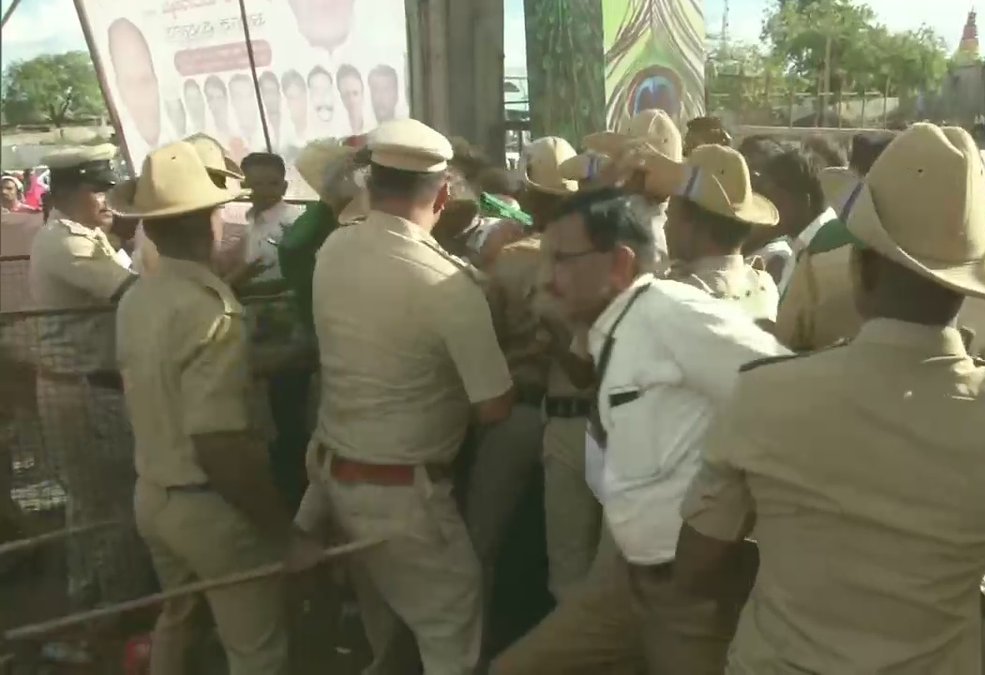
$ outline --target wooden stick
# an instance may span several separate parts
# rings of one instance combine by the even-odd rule
[[[37,536],[0,544],[0,556],[22,550],[32,548],[74,535],[123,524],[124,521],[113,520],[101,522],[83,526],[66,528],[59,530],[42,534]]]
[[[35,638],[70,627],[155,605],[184,596],[196,594],[223,587],[244,583],[282,574],[285,572],[283,563],[279,562],[258,567],[251,570],[213,579],[204,580],[133,600],[106,607],[90,610],[51,620],[19,627],[4,632],[4,640],[19,640]],[[350,543],[326,549],[323,553],[322,561],[370,548],[383,542],[384,538],[374,538]]]

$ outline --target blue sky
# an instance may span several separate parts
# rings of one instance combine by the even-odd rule
[[[72,0],[23,0],[3,31],[0,58],[3,68],[15,60],[31,58],[42,53],[57,53],[73,49],[86,49]],[[936,29],[947,41],[950,49],[956,47],[968,11],[975,6],[982,18],[980,27],[985,33],[985,0],[866,0],[876,11],[880,21],[895,30],[905,30],[926,23]],[[730,0],[730,31],[735,40],[758,41],[762,15],[773,0]],[[523,0],[505,0],[505,50],[507,67],[522,67],[526,64],[523,24]],[[725,0],[706,0],[706,17],[710,33],[720,29]],[[0,0],[4,12],[13,0]]]

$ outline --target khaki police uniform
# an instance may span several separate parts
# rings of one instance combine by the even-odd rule
[[[298,526],[312,530],[328,508],[352,539],[384,537],[385,543],[352,557],[354,579],[368,637],[377,660],[368,672],[378,672],[400,618],[411,628],[417,640],[426,674],[471,674],[479,657],[482,623],[481,572],[469,535],[453,498],[450,466],[466,435],[471,405],[506,394],[512,383],[496,339],[488,305],[479,284],[423,228],[411,222],[376,210],[357,227],[339,229],[320,249],[314,277],[314,315],[322,366],[320,413],[309,456],[311,482],[298,516]],[[373,163],[399,170],[443,171],[453,153],[447,139],[417,121],[408,120],[382,125],[371,141]]]
[[[852,344],[750,370],[742,375],[732,409],[724,414],[708,444],[707,467],[694,484],[682,510],[689,525],[709,537],[730,540],[744,535],[743,520],[755,511],[756,525],[751,536],[758,542],[761,560],[755,587],[741,619],[728,672],[745,675],[778,672],[782,662],[805,672],[919,674],[980,673],[981,664],[978,586],[985,563],[985,506],[980,487],[985,484],[985,367],[975,366],[965,352],[958,331],[877,319],[866,324]]]
[[[668,278],[700,288],[713,296],[738,305],[752,318],[757,321],[772,322],[776,320],[779,294],[776,284],[770,275],[764,270],[747,263],[741,254],[703,258],[692,263],[685,263],[672,266],[668,273]]]
[[[114,250],[102,229],[73,221],[55,209],[33,241],[28,284],[35,307],[53,312],[38,317],[37,400],[44,444],[54,469],[67,492],[66,517],[68,527],[80,527],[129,519],[133,480],[132,443],[115,357],[113,303],[135,277],[114,259]],[[81,609],[99,603],[130,599],[148,588],[142,549],[131,526],[118,525],[71,538],[68,543],[69,596],[73,606]],[[62,151],[46,158],[55,191],[83,181],[105,191],[116,180],[109,161],[115,152],[113,145]]]
[[[805,252],[798,262],[790,284],[780,303],[775,334],[779,340],[795,351],[812,351],[852,337],[857,333],[863,321],[857,309],[851,284],[850,260],[852,245],[844,245],[831,250],[815,253]],[[967,298],[959,316],[959,327],[971,329],[969,350],[972,355],[985,356],[985,299]]]
[[[741,376],[732,406],[721,415],[707,445],[706,464],[693,483],[681,511],[688,525],[706,536],[731,542],[751,533],[759,545],[762,563],[730,653],[728,673],[740,675],[787,671],[921,675],[982,672],[981,575],[985,565],[985,362],[970,357],[958,329],[873,317],[850,343],[806,356],[752,363]],[[921,277],[978,300],[985,299],[985,174],[972,139],[964,130],[918,123],[899,136],[880,156],[849,206],[845,226],[856,242]]]
[[[137,479],[134,503],[137,526],[150,552],[161,586],[166,590],[198,580],[225,576],[283,560],[283,543],[271,541],[257,531],[247,518],[208,485],[207,475],[197,460],[194,437],[212,433],[247,431],[252,426],[249,405],[250,372],[243,309],[228,286],[203,264],[161,256],[156,273],[142,277],[121,301],[116,322],[120,366],[126,388],[127,404],[134,430]],[[277,577],[211,590],[204,594],[214,617],[232,675],[288,674],[287,643],[282,582]],[[149,219],[217,207],[242,193],[214,186],[193,148],[182,141],[153,152],[146,158],[142,177],[119,187],[109,196],[115,210]],[[151,673],[184,673],[187,648],[204,628],[197,623],[197,596],[188,596],[165,603],[154,631]]]

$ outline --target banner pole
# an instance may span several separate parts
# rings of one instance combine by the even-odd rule
[[[260,115],[261,125],[268,154],[273,153],[273,147],[271,141],[265,109],[262,101],[261,92],[254,54],[245,5],[245,0],[239,0],[240,11],[248,58],[250,64],[251,74],[253,80],[256,99]]]
[[[134,163],[122,129],[122,123],[111,96],[106,74],[97,51],[88,16],[83,5],[84,0],[74,0],[75,9],[97,78],[116,137],[132,177],[137,175],[137,168]]]
[[[13,0],[11,4],[3,15],[0,19],[0,29],[2,29],[6,24],[19,4],[21,0]]]

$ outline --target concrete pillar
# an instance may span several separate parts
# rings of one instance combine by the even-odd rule
[[[460,136],[486,151],[494,161],[502,161],[504,157],[503,48],[503,0],[405,0],[410,48],[410,72],[412,85],[411,106],[412,115],[450,136]]]

